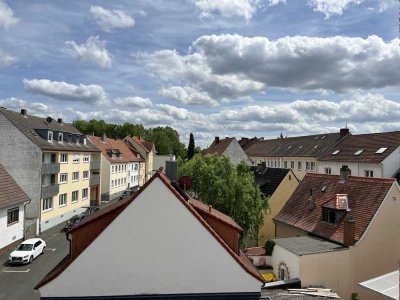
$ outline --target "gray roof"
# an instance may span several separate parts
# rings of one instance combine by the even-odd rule
[[[65,141],[61,142],[54,140],[50,142],[43,138],[38,134],[37,130],[50,130],[55,132],[59,132],[82,135],[84,135],[70,123],[59,123],[56,119],[48,123],[46,119],[26,114],[25,116],[18,112],[10,110],[4,108],[0,108],[0,113],[4,115],[14,126],[30,140],[39,147],[44,150],[70,151],[93,152],[101,152],[88,139],[86,145],[82,144],[70,143]]]
[[[308,236],[303,236],[299,237],[295,237],[274,239],[274,241],[277,245],[281,246],[287,250],[299,256],[310,254],[321,253],[348,249],[340,245],[327,241]]]
[[[19,204],[25,202],[30,201],[28,196],[5,169],[1,163],[0,166],[0,208],[8,207]]]

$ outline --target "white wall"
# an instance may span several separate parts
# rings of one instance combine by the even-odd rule
[[[158,177],[97,237],[82,254],[54,280],[39,289],[42,297],[71,297],[104,295],[102,296],[151,294],[218,293],[251,292],[260,293],[261,282],[246,272],[227,251],[165,185]]]
[[[239,143],[237,141],[235,137],[228,146],[223,153],[223,155],[229,157],[231,162],[235,165],[237,165],[242,161],[246,161],[244,162],[248,165],[252,165],[252,162],[247,155],[243,150]]]
[[[386,159],[382,161],[383,169],[383,177],[391,177],[396,174],[395,173],[400,167],[400,147],[399,147],[389,155]]]
[[[10,244],[18,240],[23,238],[23,232],[24,208],[24,204],[19,204],[21,205],[16,205],[0,209],[0,249],[5,247]],[[12,208],[19,206],[19,222],[9,226],[7,224],[7,210]]]
[[[129,187],[134,187],[139,185],[139,162],[130,162],[128,165],[128,183]],[[136,165],[136,169],[135,171],[135,167]]]
[[[166,168],[166,161],[175,161],[175,155],[154,155],[153,158],[153,170],[157,170],[161,167],[163,167],[164,171]]]
[[[381,165],[378,163],[368,163],[346,162],[338,162],[322,161],[318,161],[318,173],[325,174],[325,167],[331,167],[331,175],[340,175],[340,168],[344,165],[346,165],[350,168],[352,176],[365,176],[365,170],[372,170],[374,177],[381,178],[383,174]],[[393,174],[392,175],[388,177],[391,177]]]
[[[296,255],[282,247],[277,244],[275,244],[274,249],[272,255],[272,266],[275,274],[279,279],[278,269],[278,265],[282,262],[283,262],[287,265],[289,272],[289,277],[292,278],[299,278],[300,276],[300,257]]]

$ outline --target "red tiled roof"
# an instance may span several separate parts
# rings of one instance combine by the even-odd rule
[[[232,141],[233,139],[234,138],[227,137],[223,139],[214,139],[213,143],[209,146],[209,148],[204,150],[204,154],[207,155],[217,154],[219,155],[223,154],[226,149]]]
[[[28,196],[5,169],[1,163],[0,165],[0,208],[8,207],[25,202],[30,201]]]
[[[154,146],[154,144],[153,142],[149,142],[145,141],[142,137],[135,136],[131,137],[130,136],[127,138],[130,138],[136,142],[140,146],[148,153],[151,152]],[[129,139],[128,140],[129,142]]]
[[[324,161],[354,162],[378,163],[382,161],[400,146],[400,131],[393,132],[375,133],[370,134],[350,135],[344,138],[329,151],[320,157],[319,160]],[[376,153],[376,151],[381,148],[388,148],[382,153]],[[358,155],[354,155],[358,150],[364,150]],[[335,155],[331,154],[336,150],[341,150]]]
[[[142,159],[137,157],[128,147],[122,140],[117,140],[106,137],[104,141],[102,137],[92,136],[88,136],[89,140],[99,149],[101,150],[105,158],[112,163],[118,163],[135,162],[142,161]],[[117,150],[123,156],[120,158],[113,158],[108,155],[109,150]]]
[[[347,181],[343,183],[339,182],[340,176],[336,175],[315,174],[307,173],[295,191],[275,218],[274,221],[281,222],[290,225],[326,239],[343,244],[344,226],[344,216],[339,220],[337,225],[328,224],[321,221],[322,215],[322,207],[330,207],[333,205],[332,200],[336,199],[337,194],[347,194],[349,211],[342,210],[346,216],[350,214],[355,221],[355,239],[357,242],[361,238],[391,187],[395,183],[395,179],[389,178],[373,178],[349,176]],[[310,190],[312,190],[312,198],[317,207],[309,211],[309,205]],[[342,207],[331,207],[337,209],[341,209]]]

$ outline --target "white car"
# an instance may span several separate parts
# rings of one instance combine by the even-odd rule
[[[44,249],[46,248],[46,242],[39,238],[33,238],[24,241],[10,254],[9,258],[9,262],[12,263],[22,264],[25,263],[31,263],[33,260],[35,258],[41,254],[44,253]]]

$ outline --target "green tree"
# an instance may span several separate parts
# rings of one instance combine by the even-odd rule
[[[178,165],[179,177],[185,175],[190,177],[193,181],[193,185],[190,192],[193,197],[198,199],[207,204],[211,205],[217,209],[233,218],[244,230],[244,236],[248,236],[252,238],[256,238],[259,226],[263,223],[264,210],[268,208],[268,199],[264,197],[258,186],[254,183],[254,177],[250,171],[249,167],[243,162],[235,167],[228,158],[221,156],[206,156],[196,155],[189,161],[178,160]]]
[[[194,138],[192,133],[190,133],[189,144],[188,143],[187,158],[190,160],[194,156],[195,152],[195,145]]]
[[[158,126],[158,127],[147,130],[145,134],[145,140],[154,142],[155,144],[156,150],[158,154],[163,155],[169,154],[173,154],[178,157],[185,158],[186,156],[186,150],[184,144],[180,142],[179,133],[174,129],[168,126],[164,127]]]

